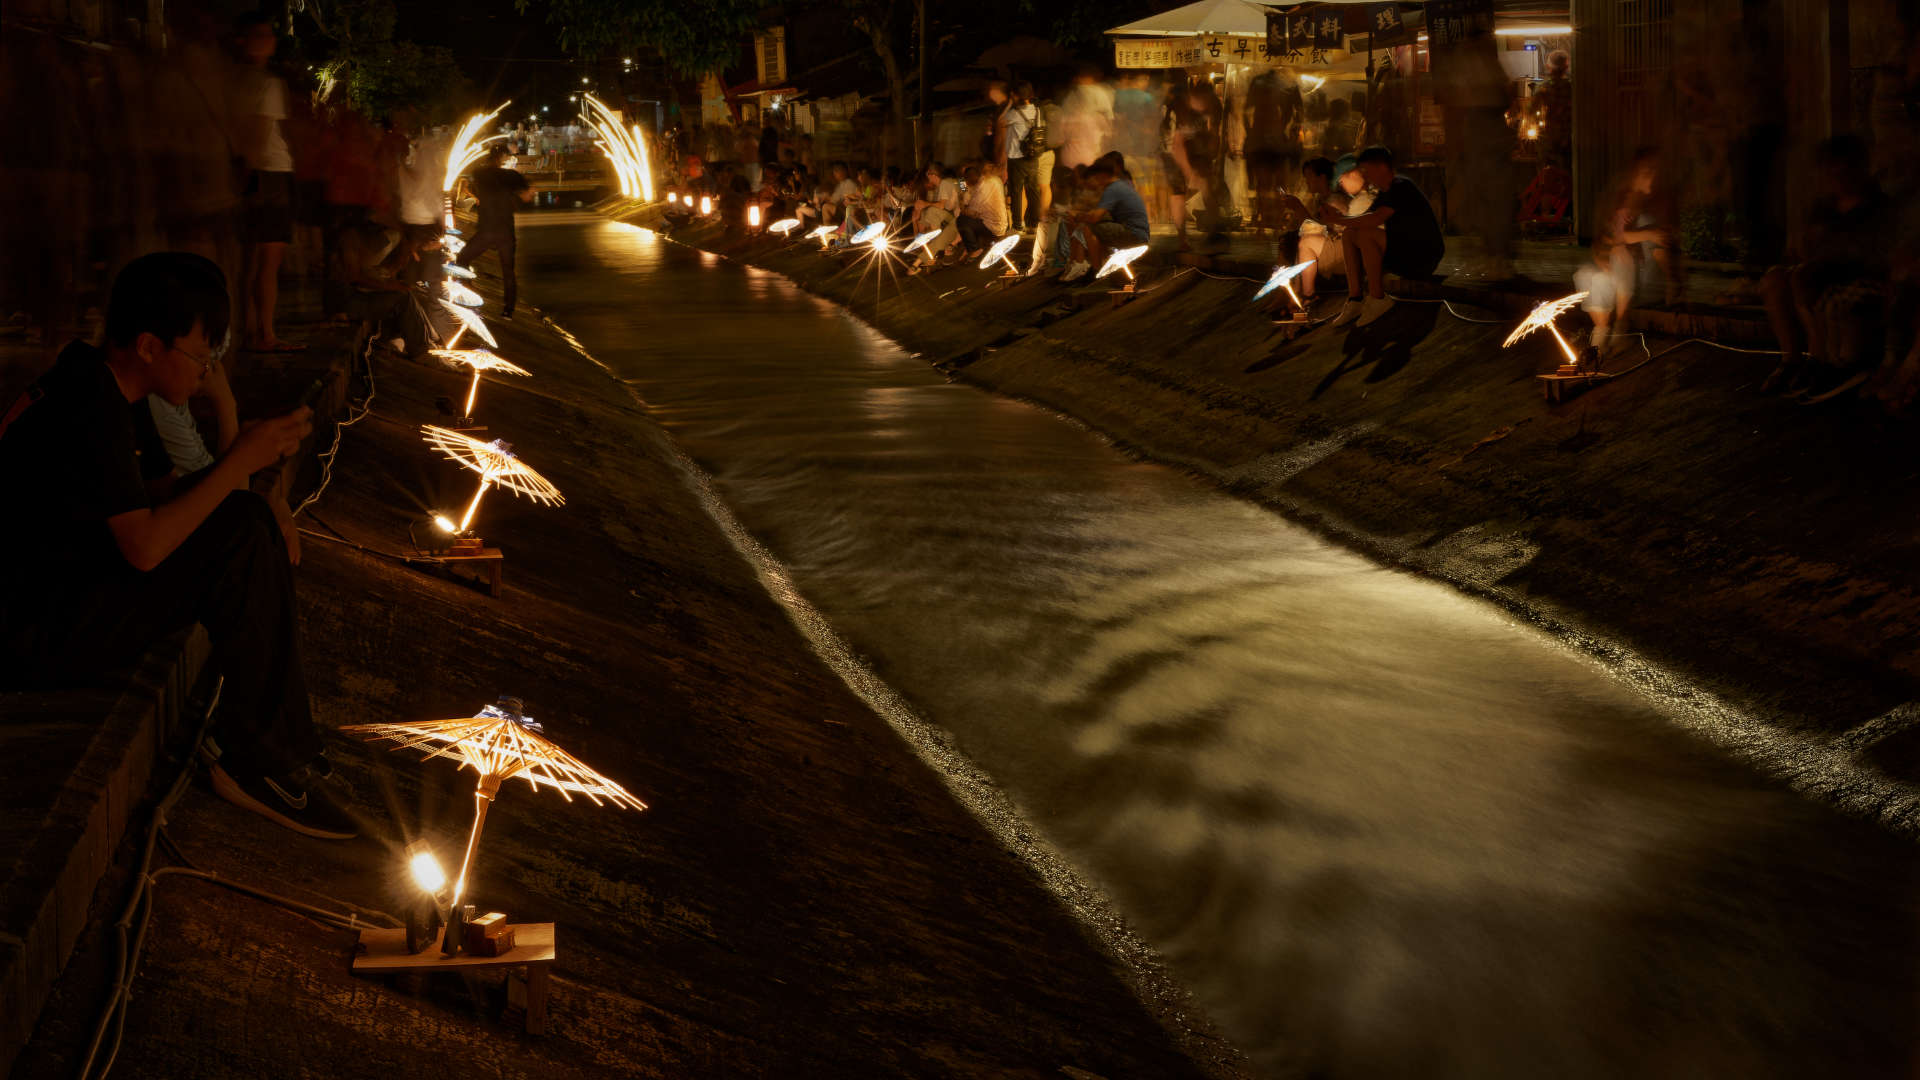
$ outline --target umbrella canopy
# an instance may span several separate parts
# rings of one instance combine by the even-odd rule
[[[421,750],[423,761],[446,757],[479,774],[481,784],[496,788],[500,781],[517,777],[524,779],[537,791],[545,784],[570,801],[572,793],[582,795],[597,805],[610,805],[644,811],[647,805],[614,781],[602,775],[547,740],[541,725],[520,713],[514,699],[505,699],[502,706],[485,706],[474,717],[412,723],[350,725],[342,728],[371,740],[392,740],[397,750]]]
[[[423,425],[423,437],[428,443],[452,460],[480,474],[486,482],[547,505],[560,505],[565,501],[557,487],[519,460],[507,443],[502,440],[483,442],[450,430],[431,425]]]
[[[1178,37],[1211,34],[1265,35],[1267,8],[1244,0],[1200,0],[1193,3],[1105,31],[1110,35],[1142,37]]]

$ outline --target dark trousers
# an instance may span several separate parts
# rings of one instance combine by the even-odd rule
[[[469,268],[482,255],[490,251],[497,251],[500,259],[504,296],[502,314],[510,317],[514,312],[517,295],[517,282],[515,270],[515,254],[516,240],[513,232],[497,233],[477,231],[456,259],[457,265]]]
[[[212,640],[212,669],[225,678],[214,726],[225,766],[277,775],[309,763],[321,749],[304,682],[291,566],[279,527],[264,498],[250,492],[234,492],[162,564],[143,574],[122,563],[92,588],[63,593],[18,615],[35,628],[18,659],[21,684],[70,685],[131,666],[157,641],[197,620]]]
[[[981,250],[989,247],[999,238],[994,236],[981,218],[971,215],[962,215],[957,223],[966,250],[971,251]]]
[[[1038,225],[1040,202],[1040,177],[1036,157],[1009,158],[1006,182],[1010,207],[1010,228],[1016,231]]]

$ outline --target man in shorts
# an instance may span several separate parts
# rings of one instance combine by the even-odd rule
[[[1372,146],[1358,156],[1358,168],[1368,184],[1378,192],[1368,213],[1341,221],[1349,300],[1331,324],[1337,327],[1357,322],[1360,327],[1371,324],[1393,307],[1393,301],[1385,296],[1385,277],[1389,274],[1411,278],[1431,277],[1445,253],[1445,242],[1435,213],[1414,182],[1395,172],[1393,154],[1383,146]],[[1368,291],[1364,302],[1361,296],[1362,278]]]
[[[280,340],[274,328],[280,266],[292,233],[293,158],[283,130],[289,107],[285,82],[267,69],[279,45],[271,18],[261,10],[240,16],[235,22],[236,41],[244,66],[236,80],[232,114],[237,130],[237,143],[250,171],[245,184],[243,229],[246,246],[246,269],[241,296],[244,315],[243,346],[250,351],[278,353],[302,351],[306,346]]]

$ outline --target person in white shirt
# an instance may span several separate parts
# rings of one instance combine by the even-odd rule
[[[988,163],[967,169],[966,175],[969,197],[958,224],[969,256],[977,256],[1008,231],[1009,221],[1004,184],[999,177],[996,164]]]
[[[859,199],[859,184],[851,178],[847,164],[836,160],[831,167],[832,185],[829,192],[828,200],[832,207],[830,219],[841,223],[843,234],[848,224],[850,208],[857,206]]]
[[[1029,155],[1027,145],[1028,135],[1040,120],[1040,112],[1033,100],[1034,88],[1030,82],[1022,81],[1012,85],[1010,99],[1000,122],[1001,144],[998,148],[998,160],[1005,172],[1005,183],[1010,201],[1011,225],[1015,229],[1038,224],[1042,198],[1038,155]]]
[[[406,280],[423,282],[437,293],[445,257],[437,248],[444,231],[444,195],[442,187],[451,139],[433,130],[419,129],[417,112],[409,107],[396,108],[392,121],[396,129],[410,134],[407,152],[397,163],[398,212],[404,235],[387,261],[387,268]]]
[[[286,84],[266,68],[279,44],[271,18],[257,11],[235,20],[236,41],[244,66],[236,80],[232,114],[237,131],[235,142],[250,169],[245,188],[244,227],[248,261],[241,291],[244,311],[243,344],[250,351],[280,353],[302,351],[306,346],[281,341],[275,333],[274,321],[278,291],[278,276],[285,249],[292,237],[292,156],[282,128],[288,113]]]
[[[960,204],[959,185],[938,162],[929,165],[924,175],[925,187],[922,198],[915,201],[913,209],[912,231],[917,236],[929,231],[939,230],[940,235],[923,247],[918,255],[918,263],[912,272],[917,273],[949,254],[959,242],[958,216]]]

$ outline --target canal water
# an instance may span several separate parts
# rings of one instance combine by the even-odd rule
[[[1041,833],[1098,887],[1261,1073],[1272,1075],[1518,1077],[1911,1075],[1916,883],[1907,846],[1809,805],[1684,736],[1672,717],[1586,657],[1483,603],[1369,561],[1177,471],[1133,460],[1060,417],[948,381],[872,328],[775,276],[584,215],[522,218],[522,292],[635,389],[732,510],[874,672],[986,771]]]

